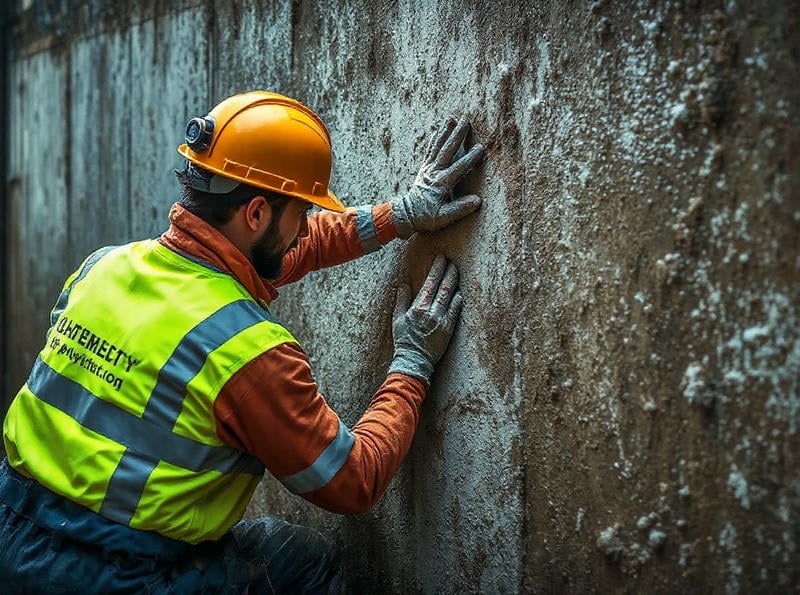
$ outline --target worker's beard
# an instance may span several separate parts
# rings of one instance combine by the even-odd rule
[[[297,238],[292,242],[290,246],[286,247],[280,244],[280,236],[278,232],[278,225],[271,222],[267,230],[262,238],[254,244],[252,251],[252,262],[256,271],[260,277],[273,280],[278,278],[281,274],[283,266],[283,259],[287,251],[297,245]]]

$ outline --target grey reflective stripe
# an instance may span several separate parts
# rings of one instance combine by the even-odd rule
[[[295,474],[280,479],[282,484],[294,493],[303,494],[323,487],[328,484],[345,463],[354,444],[355,440],[348,428],[339,419],[339,428],[335,438],[318,457],[311,466]]]
[[[147,403],[143,417],[165,427],[172,428],[180,413],[188,384],[199,372],[205,363],[209,354],[236,335],[250,327],[267,320],[274,322],[270,314],[249,300],[243,299],[227,304],[190,330],[182,339],[172,354],[160,370],[158,380]]]
[[[168,428],[160,427],[97,397],[76,382],[58,373],[37,357],[27,383],[29,389],[36,397],[63,412],[84,427],[138,452],[154,461],[163,460],[168,463],[195,471],[214,470],[224,473],[239,471],[256,475],[263,473],[263,467],[256,459],[228,446],[210,446],[174,433]]]
[[[373,252],[382,247],[378,239],[376,230],[372,214],[372,206],[368,205],[362,205],[357,208],[357,218],[358,234],[360,242],[364,250],[365,254]]]
[[[157,382],[146,405],[142,420],[161,428],[172,429],[181,411],[188,384],[202,369],[210,353],[242,331],[266,320],[274,321],[268,313],[249,300],[242,299],[224,306],[192,328],[182,339],[160,371]],[[100,514],[116,514],[125,509],[129,515],[126,525],[132,518],[150,475],[155,465],[149,467],[134,460],[128,462],[127,457],[136,457],[137,453],[127,449],[117,466],[124,471],[114,473],[108,486],[106,500],[100,510]],[[137,478],[132,477],[130,472],[141,471]],[[106,502],[112,509],[106,510]],[[119,441],[126,445],[126,441]]]
[[[113,485],[115,489],[109,489],[103,502],[99,514],[125,524],[129,524],[136,508],[131,506],[129,499],[129,493],[141,493],[141,477],[148,478],[158,463],[158,459],[141,454],[129,448],[124,453],[113,473],[109,484],[109,488]]]
[[[58,318],[66,307],[70,293],[75,284],[82,280],[96,263],[117,246],[108,246],[100,249],[88,256],[82,268],[72,283],[62,291],[50,315],[50,322],[51,326],[55,325]]]

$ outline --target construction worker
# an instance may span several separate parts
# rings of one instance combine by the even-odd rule
[[[178,175],[183,194],[170,211],[170,228],[157,239],[103,248],[90,255],[66,282],[52,312],[46,342],[3,422],[6,457],[0,468],[0,586],[17,593],[334,592],[341,587],[340,566],[334,548],[316,531],[271,518],[240,520],[266,468],[292,492],[329,511],[346,514],[368,511],[384,492],[410,446],[434,367],[447,347],[462,304],[456,267],[438,256],[414,301],[408,287],[400,289],[393,318],[394,354],[386,379],[355,426],[346,428],[318,391],[306,355],[296,339],[268,310],[279,286],[296,281],[311,271],[349,261],[417,231],[437,231],[479,208],[478,196],[453,197],[453,187],[484,155],[479,143],[457,159],[469,123],[450,119],[432,140],[412,190],[384,204],[347,209],[328,188],[332,152],[328,130],[316,114],[297,101],[275,93],[256,91],[225,98],[207,116],[190,120],[180,152],[187,165]],[[324,211],[309,216],[314,204]]]

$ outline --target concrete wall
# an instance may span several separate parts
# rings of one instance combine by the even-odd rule
[[[39,348],[48,311],[64,277],[91,248],[160,232],[175,191],[176,146],[186,120],[232,92],[261,87],[294,95],[318,111],[331,129],[335,151],[332,187],[348,204],[377,203],[409,187],[422,156],[426,137],[448,113],[468,115],[489,158],[463,185],[486,198],[480,213],[446,232],[394,244],[374,256],[312,276],[281,294],[276,313],[306,346],[324,395],[347,423],[354,423],[385,374],[391,355],[390,318],[393,286],[408,277],[417,287],[434,253],[443,252],[460,265],[466,306],[452,346],[438,369],[410,456],[379,505],[369,514],[344,519],[312,508],[267,478],[249,512],[274,514],[319,527],[343,544],[351,585],[363,592],[773,592],[799,589],[800,439],[800,325],[800,239],[800,6],[795,2],[555,2],[342,2],[188,1],[168,4],[152,0],[120,9],[120,2],[38,2],[18,21],[9,90],[10,135],[7,195],[13,224],[9,309],[10,377],[20,383]]]

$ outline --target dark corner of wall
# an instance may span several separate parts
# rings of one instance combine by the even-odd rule
[[[11,50],[11,38],[10,31],[14,15],[18,13],[17,6],[18,0],[0,3],[0,54],[0,123],[0,392],[0,412],[4,418],[9,398],[7,355],[7,310],[9,251],[9,204],[7,172],[9,140],[8,119],[9,81],[8,68]],[[0,443],[0,453],[3,448]]]

